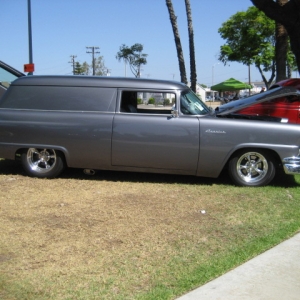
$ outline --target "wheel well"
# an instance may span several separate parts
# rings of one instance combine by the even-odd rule
[[[26,148],[21,148],[17,150],[15,154],[15,160],[16,160],[20,161],[21,159],[21,157],[22,153],[26,151],[28,149]]]
[[[242,151],[245,152],[249,151],[250,152],[259,152],[259,150],[261,150],[266,153],[272,157],[274,161],[274,165],[276,169],[281,168],[282,168],[282,165],[280,157],[276,151],[270,149],[264,148],[242,148],[238,149],[232,153],[227,162],[226,167],[227,169],[229,161],[238,153]]]

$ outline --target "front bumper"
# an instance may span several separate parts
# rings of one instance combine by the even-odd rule
[[[294,156],[296,157],[292,157],[284,158],[282,162],[283,163],[284,171],[287,174],[291,175],[300,174],[300,156]]]

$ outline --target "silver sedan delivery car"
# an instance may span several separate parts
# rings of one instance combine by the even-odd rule
[[[0,100],[0,157],[7,159],[20,159],[25,170],[29,176],[52,178],[59,175],[65,167],[82,168],[89,172],[96,170],[107,170],[180,174],[211,177],[217,177],[225,167],[235,184],[246,186],[261,186],[270,183],[278,169],[284,170],[286,174],[300,174],[299,148],[300,144],[300,125],[285,124],[283,119],[271,117],[260,117],[239,115],[234,112],[244,106],[239,103],[239,107],[235,109],[234,105],[222,106],[215,112],[210,109],[184,84],[172,81],[124,78],[76,76],[29,76],[19,78],[13,82]],[[298,96],[299,91],[292,89],[284,92]]]

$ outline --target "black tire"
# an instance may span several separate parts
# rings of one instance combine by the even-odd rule
[[[254,150],[244,150],[238,152],[230,159],[229,164],[229,174],[232,180],[236,185],[241,186],[246,186],[253,187],[264,186],[268,184],[272,181],[274,177],[276,172],[273,158],[267,151],[261,150],[256,151]]]
[[[64,170],[65,166],[64,158],[60,152],[57,152],[53,149],[44,149],[30,148],[22,153],[21,158],[22,165],[25,171],[28,175],[32,177],[45,178],[53,178],[58,176]]]

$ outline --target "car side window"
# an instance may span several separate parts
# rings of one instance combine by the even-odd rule
[[[131,91],[124,91],[122,92],[121,107],[121,112],[129,112],[133,113],[137,112],[137,92]]]
[[[153,114],[171,114],[172,107],[175,102],[176,97],[175,93],[163,93],[159,91],[143,91],[125,90],[127,91],[122,91],[121,95],[120,112],[125,113]]]

